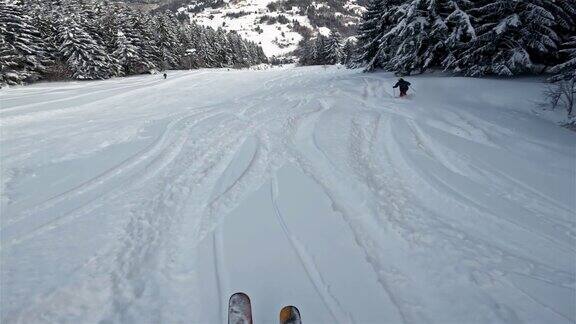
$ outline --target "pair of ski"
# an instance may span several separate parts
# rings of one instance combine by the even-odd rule
[[[234,294],[230,297],[228,311],[228,324],[253,324],[252,317],[251,302],[249,296],[241,292]],[[279,324],[301,324],[301,319],[299,311],[295,306],[284,306],[280,312],[279,317]]]

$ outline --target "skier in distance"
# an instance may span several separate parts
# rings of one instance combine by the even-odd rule
[[[165,80],[167,77],[167,73],[164,73],[163,76]]]
[[[399,86],[400,92],[400,97],[403,97],[407,95],[407,92],[411,84],[403,79],[404,78],[400,78],[397,83],[392,87],[394,88],[398,88]]]

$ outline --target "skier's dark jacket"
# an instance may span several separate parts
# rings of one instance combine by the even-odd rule
[[[400,79],[394,86],[393,88],[395,88],[399,87],[402,92],[406,92],[411,84],[408,82],[402,79]]]

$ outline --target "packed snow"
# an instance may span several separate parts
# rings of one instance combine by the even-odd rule
[[[153,75],[84,82],[44,83],[1,90],[1,171],[1,323],[226,323],[228,296],[240,290],[250,295],[255,323],[275,323],[282,305],[297,305],[305,323],[571,323],[575,322],[576,226],[576,133],[561,127],[533,111],[545,85],[535,79],[514,80],[453,78],[432,75],[408,78],[414,87],[407,99],[396,98],[393,75],[335,68],[312,67],[262,70],[206,70],[169,72],[168,79]]]

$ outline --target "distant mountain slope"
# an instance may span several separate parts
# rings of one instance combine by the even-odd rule
[[[295,50],[299,41],[318,32],[328,34],[331,30],[335,30],[346,36],[353,34],[359,18],[364,8],[357,4],[356,0],[347,1],[343,0],[314,1],[306,0],[282,0],[278,1],[264,0],[216,0],[210,3],[203,1],[197,1],[187,6],[180,8],[178,12],[188,14],[191,20],[195,20],[200,24],[216,28],[221,27],[227,30],[235,30],[243,37],[256,42],[261,45],[268,56],[287,54]]]
[[[306,37],[310,37],[318,33],[328,34],[333,30],[340,32],[345,37],[355,34],[357,25],[361,16],[365,9],[366,0],[217,0],[123,0],[125,2],[146,10],[159,11],[169,10],[179,12],[181,20],[188,18],[203,25],[237,31],[241,36],[260,44],[268,56],[286,55],[296,49],[299,41]]]
[[[310,37],[317,33],[328,34],[333,30],[337,31],[346,36],[350,36],[354,34],[361,15],[364,10],[363,1],[353,0],[322,0],[318,1],[304,0],[282,0],[278,1],[268,0],[193,0],[193,2],[179,9],[180,14],[188,14],[191,20],[195,20],[200,24],[216,28],[221,27],[227,30],[235,30],[243,37],[256,42],[261,45],[268,56],[287,54],[295,50],[299,41],[306,37]]]
[[[134,7],[143,9],[146,11],[162,11],[169,10],[175,12],[179,8],[191,2],[189,0],[118,0],[128,4]]]

